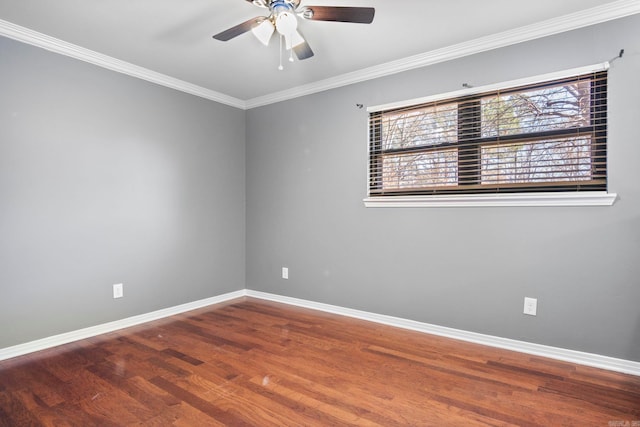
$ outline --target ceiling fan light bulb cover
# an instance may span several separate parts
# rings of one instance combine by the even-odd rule
[[[266,46],[268,46],[270,40],[272,35],[275,31],[274,26],[270,20],[266,19],[262,23],[257,26],[253,27],[251,31],[254,35],[260,42]]]
[[[305,42],[305,40],[302,36],[298,31],[294,31],[291,37],[291,43],[292,47],[295,47]]]
[[[284,35],[285,41],[285,46],[286,50],[290,50],[295,47],[305,42],[304,38],[302,36],[298,31],[294,31],[294,32],[290,34]]]
[[[296,32],[297,26],[297,21],[296,16],[292,13],[285,11],[278,14],[275,20],[275,24],[277,31],[281,34],[285,36],[289,36]]]

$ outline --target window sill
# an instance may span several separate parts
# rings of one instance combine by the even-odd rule
[[[612,206],[617,198],[617,193],[599,192],[583,192],[581,193],[550,193],[471,195],[410,196],[388,196],[368,197],[363,200],[366,207],[497,207],[568,206]]]

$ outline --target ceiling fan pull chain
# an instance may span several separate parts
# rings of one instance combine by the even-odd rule
[[[279,65],[278,70],[282,71],[283,70],[282,59],[282,53],[283,45],[282,41],[283,37],[281,34],[279,37],[280,42],[279,55]]]

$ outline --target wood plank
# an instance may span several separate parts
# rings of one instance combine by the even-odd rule
[[[627,423],[640,422],[640,377],[631,376],[390,327],[351,318],[247,298],[201,309],[10,360],[0,362],[0,426],[30,425],[91,426],[142,425],[154,426],[233,425],[358,425],[362,426],[447,425],[541,426],[556,425],[605,425],[612,420]]]
[[[225,425],[249,426],[250,424],[245,422],[241,417],[236,414],[223,410],[214,404],[199,396],[186,390],[167,380],[162,377],[155,377],[150,380],[151,383],[164,390],[176,398],[184,402],[188,405],[198,410],[212,419],[222,423]]]
[[[0,393],[0,409],[4,419],[8,423],[5,425],[14,426],[20,426],[24,425],[33,426],[39,426],[43,424],[38,419],[37,415],[28,409],[19,399],[15,397],[14,393],[5,391]]]

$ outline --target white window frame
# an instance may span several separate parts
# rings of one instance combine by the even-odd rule
[[[365,207],[478,207],[511,206],[515,207],[532,206],[612,206],[617,198],[617,194],[607,191],[571,192],[485,194],[440,195],[398,196],[381,196],[369,197],[369,188],[367,188],[367,197],[363,199]],[[470,88],[414,99],[368,107],[366,112],[371,113],[466,96],[509,88],[566,78],[577,75],[608,70],[609,62],[598,64],[576,68],[493,84]],[[369,141],[367,137],[367,156],[369,148]],[[367,175],[371,172],[367,166]]]

